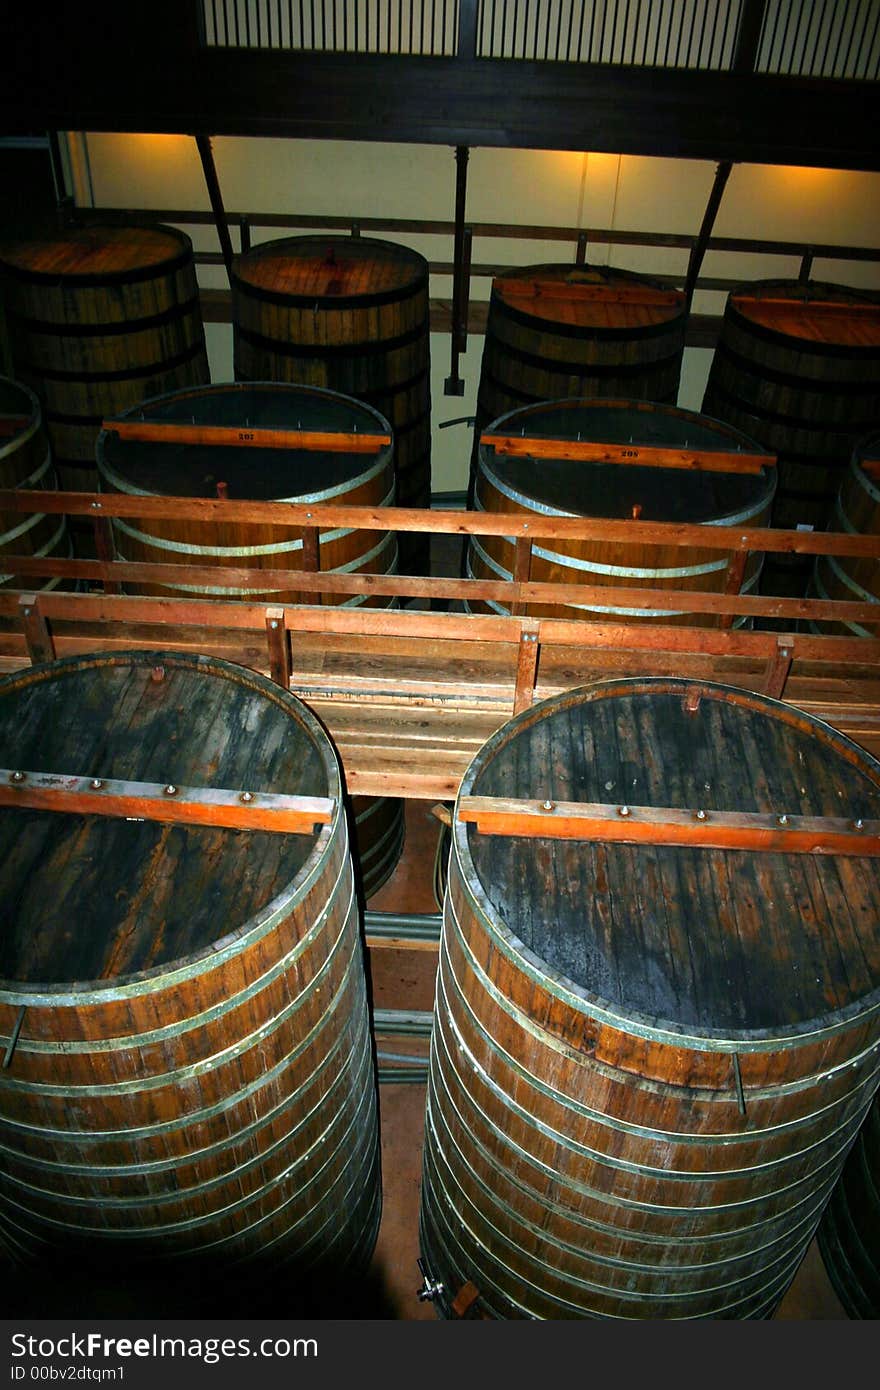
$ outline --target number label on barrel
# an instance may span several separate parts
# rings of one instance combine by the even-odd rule
[[[253,431],[239,431],[238,436],[239,440],[243,442],[252,442],[254,439],[254,435]]]

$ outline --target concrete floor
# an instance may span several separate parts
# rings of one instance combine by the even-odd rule
[[[383,1169],[383,1217],[371,1267],[373,1293],[378,1296],[372,1316],[406,1320],[434,1320],[433,1304],[418,1301],[417,1290],[423,1282],[418,1267],[418,1219],[425,1096],[425,1084],[381,1084],[380,1101]],[[403,855],[391,879],[369,900],[369,908],[376,911],[437,912],[432,887],[432,868],[439,827],[426,802],[409,801],[406,808],[407,837]],[[375,1007],[424,1010],[432,1007],[436,951],[371,948],[370,965]],[[776,1311],[775,1320],[845,1320],[847,1316],[831,1285],[817,1245],[813,1240],[787,1293]]]

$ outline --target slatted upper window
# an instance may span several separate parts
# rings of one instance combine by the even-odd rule
[[[520,61],[552,61],[722,71],[733,67],[745,0],[477,0],[469,5],[456,0],[201,0],[203,41],[209,46],[437,57],[453,57],[472,48],[478,58]],[[766,0],[754,70],[774,75],[877,80],[880,75],[880,0]]]

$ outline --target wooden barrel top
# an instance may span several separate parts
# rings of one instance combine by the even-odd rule
[[[831,347],[875,349],[880,345],[880,296],[843,286],[819,282],[769,281],[743,287],[730,295],[730,305],[749,323],[777,335]]]
[[[402,297],[426,283],[428,266],[420,254],[403,245],[369,238],[307,236],[281,239],[261,244],[234,259],[234,279],[247,289],[298,300],[372,299],[376,296]]]
[[[493,281],[492,295],[508,309],[546,323],[586,330],[636,330],[667,324],[685,314],[685,296],[679,291],[658,285],[632,273],[611,268],[578,266],[564,263],[531,266],[509,270]]]
[[[28,279],[70,279],[121,276],[146,270],[159,269],[190,250],[189,238],[172,228],[163,226],[102,226],[68,228],[54,236],[18,240],[0,244],[0,267]]]
[[[144,974],[213,958],[217,942],[256,927],[275,909],[293,902],[325,848],[330,827],[303,835],[176,825],[5,807],[0,810],[0,982],[55,988],[92,982],[115,984]],[[340,797],[336,758],[320,726],[298,701],[255,673],[219,660],[164,651],[68,658],[0,679],[0,767],[217,789]]]
[[[771,499],[776,482],[773,468],[753,474],[668,469],[659,467],[501,454],[480,443],[479,454],[480,469],[516,502],[545,513],[628,519],[636,513],[641,520],[686,523],[721,522],[752,514]],[[562,439],[716,451],[762,453],[761,446],[731,426],[672,406],[590,398],[567,400],[525,407],[501,417],[486,428],[485,434],[505,434]]]
[[[256,448],[249,446],[137,441],[121,437],[110,430],[101,430],[96,448],[99,471],[125,491],[182,496],[216,497],[218,483],[226,483],[226,496],[241,500],[317,501],[348,491],[354,481],[391,461],[392,445],[367,453],[295,448]],[[380,413],[361,401],[321,388],[279,383],[241,383],[188,389],[155,398],[122,414],[123,419],[255,429],[391,435],[391,427]]]
[[[834,1029],[880,1009],[880,861],[870,858],[622,845],[484,835],[455,818],[455,844],[464,879],[494,940],[552,988],[578,998],[585,1011],[643,1037],[687,1036],[701,1045],[731,1038],[747,1048]],[[877,817],[880,806],[880,763],[831,728],[787,706],[731,687],[657,678],[608,682],[546,701],[508,723],[482,748],[463,779],[461,795],[822,816]],[[686,711],[684,697],[698,687],[701,697],[697,711]]]

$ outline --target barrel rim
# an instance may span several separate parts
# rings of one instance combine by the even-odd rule
[[[816,717],[770,697],[721,682],[658,676],[611,679],[572,689],[538,702],[501,726],[476,753],[460,782],[453,813],[453,845],[459,868],[458,881],[493,945],[530,979],[549,990],[567,1006],[605,1025],[647,1040],[709,1052],[760,1051],[813,1043],[850,1028],[859,1021],[880,1014],[880,981],[873,991],[835,1011],[770,1029],[703,1028],[628,1010],[588,990],[535,954],[504,921],[487,894],[470,851],[468,826],[459,818],[460,799],[470,795],[476,779],[503,745],[515,738],[521,728],[567,706],[642,692],[686,694],[696,690],[703,696],[734,697],[733,703],[750,705],[786,722],[804,721],[821,740],[836,747],[863,772],[873,776],[880,790],[880,762],[854,741]]]
[[[233,291],[253,299],[291,308],[308,308],[320,310],[346,308],[356,309],[401,302],[418,293],[428,285],[429,267],[426,257],[405,244],[380,238],[350,237],[337,233],[324,236],[313,234],[278,238],[260,243],[233,257],[229,277]],[[246,268],[258,265],[263,253],[271,253],[300,248],[304,249],[309,244],[318,248],[355,247],[393,249],[398,255],[400,265],[411,264],[413,273],[398,289],[368,293],[332,296],[279,291],[271,289],[247,278]]]
[[[372,454],[363,456],[363,467],[345,483],[292,496],[279,497],[273,500],[302,504],[331,500],[341,492],[368,481],[393,464],[395,433],[387,418],[366,401],[328,388],[299,383],[260,380],[221,382],[185,386],[177,390],[149,397],[107,419],[111,422],[149,414],[150,408],[178,400],[216,396],[233,396],[247,392],[263,390],[279,396],[288,396],[294,403],[296,397],[315,396],[359,410],[372,418],[378,431],[389,436],[391,442]],[[128,495],[158,496],[163,494],[141,489],[130,482],[105,459],[105,450],[108,437],[114,431],[101,428],[96,439],[95,459],[100,477],[106,477]],[[197,446],[193,448],[210,448],[209,444]]]
[[[532,412],[542,412],[554,407],[582,407],[598,410],[629,409],[639,416],[662,416],[679,418],[696,426],[708,426],[746,451],[764,455],[768,453],[765,447],[737,427],[712,416],[665,403],[626,398],[580,397],[575,396],[534,402],[505,413],[485,425],[478,439],[477,452],[477,469],[505,496],[529,510],[542,515],[574,517],[591,515],[581,511],[574,512],[551,506],[535,497],[519,493],[497,475],[495,468],[486,459],[482,438],[485,433],[504,432],[503,427],[509,422],[521,423],[523,417]],[[779,477],[775,467],[762,469],[762,474],[756,480],[756,497],[746,508],[712,517],[700,524],[721,526],[742,524],[773,502]]]
[[[0,698],[12,688],[35,684],[90,667],[170,665],[248,685],[291,714],[314,744],[327,780],[327,795],[336,801],[332,821],[320,827],[311,850],[294,878],[248,919],[200,949],[162,965],[105,979],[47,982],[27,982],[0,978],[0,1004],[53,1007],[66,1002],[81,1004],[91,996],[97,1003],[161,991],[206,972],[234,957],[265,936],[294,911],[319,879],[334,841],[342,834],[348,852],[340,766],[334,747],[319,720],[301,700],[259,672],[218,657],[169,649],[133,649],[117,652],[92,652],[33,665],[0,677]]]
[[[512,322],[533,330],[539,325],[547,325],[542,331],[556,336],[593,339],[603,341],[636,340],[683,331],[688,312],[684,292],[655,279],[621,267],[588,265],[566,262],[545,262],[532,265],[512,267],[493,279],[490,296],[490,314],[493,309]],[[584,272],[596,272],[600,286],[617,279],[624,283],[662,291],[675,297],[676,303],[669,306],[668,315],[648,324],[625,327],[564,323],[532,314],[510,303],[496,287],[499,280],[516,279],[527,280],[544,274],[562,283],[569,277]]]
[[[820,341],[787,333],[769,327],[749,317],[736,305],[736,298],[764,290],[790,290],[793,307],[799,300],[807,304],[811,292],[832,293],[856,303],[863,302],[880,306],[880,292],[833,282],[777,278],[742,283],[729,291],[724,316],[751,336],[781,348],[822,357],[839,357],[865,361],[880,357],[880,347],[868,347]]]
[[[165,223],[143,221],[79,223],[67,231],[70,239],[82,232],[90,232],[129,230],[158,231],[179,244],[179,249],[160,262],[126,271],[111,271],[100,273],[52,272],[29,270],[9,260],[0,245],[0,272],[22,283],[47,287],[96,288],[107,286],[139,283],[171,274],[192,263],[193,249],[191,237],[178,228]],[[52,237],[45,240],[62,240],[62,237]]]

